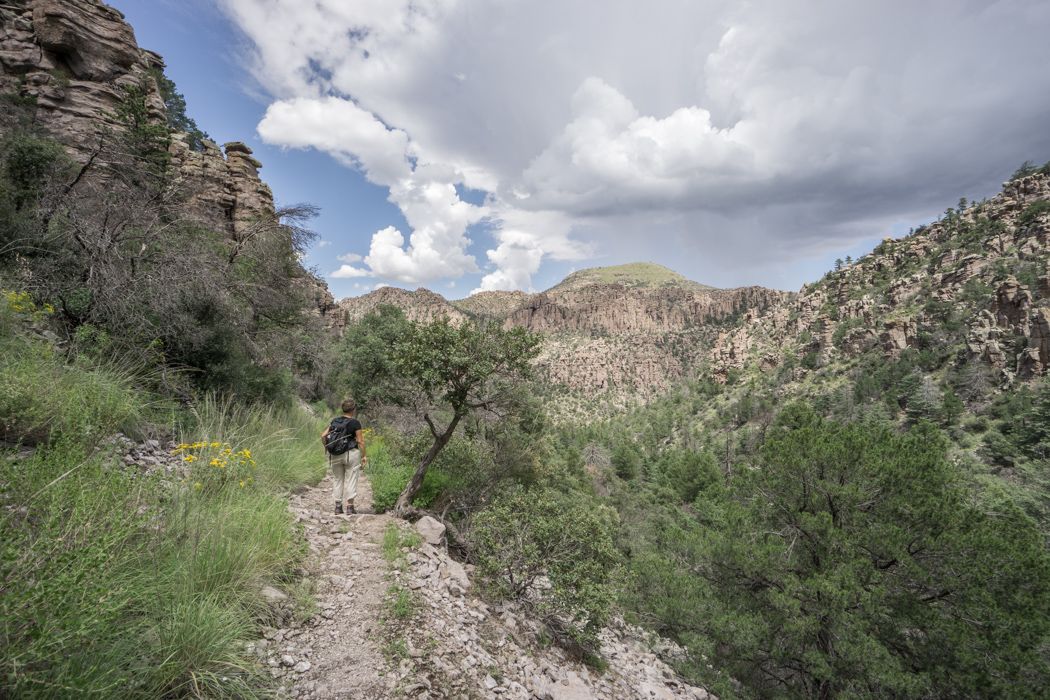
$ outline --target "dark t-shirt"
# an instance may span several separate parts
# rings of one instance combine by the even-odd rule
[[[357,431],[363,430],[362,425],[358,419],[354,418],[350,418],[348,425],[348,433],[356,439],[356,435]]]

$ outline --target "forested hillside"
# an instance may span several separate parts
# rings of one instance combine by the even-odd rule
[[[386,289],[339,304],[298,259],[312,241],[309,204],[278,210],[247,145],[233,141],[220,150],[194,122],[159,56],[139,48],[119,12],[95,0],[30,0],[0,5],[5,37],[0,60],[0,527],[0,697],[331,697],[299,682],[310,668],[275,650],[298,636],[324,645],[332,610],[316,605],[320,586],[352,585],[337,573],[316,574],[323,547],[352,540],[354,520],[288,505],[327,473],[317,438],[345,396],[354,396],[367,429],[369,494],[376,512],[441,522],[448,551],[419,556],[402,528],[385,530],[380,547],[392,566],[380,611],[385,686],[414,697],[468,696],[474,687],[508,697],[568,698],[570,683],[503,684],[502,667],[529,677],[530,655],[553,654],[601,687],[628,655],[642,665],[650,651],[675,666],[695,690],[662,666],[644,692],[729,698],[1041,698],[1050,684],[1050,453],[1050,272],[1050,166],[1023,165],[995,198],[951,206],[940,220],[843,264],[796,295],[757,287],[717,291],[650,264],[582,271],[546,293],[497,292],[449,303],[435,293]],[[452,557],[464,564],[433,602],[451,614],[415,626],[448,635],[426,641],[405,631],[422,609],[408,566],[441,580]],[[468,590],[488,668],[448,666]],[[643,651],[616,647],[625,619],[652,633]],[[341,609],[354,612],[353,594],[339,592]]]

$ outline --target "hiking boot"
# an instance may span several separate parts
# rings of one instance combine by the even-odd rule
[[[344,513],[342,504],[336,504],[335,509],[335,514],[342,514]],[[352,505],[350,508],[352,509]]]
[[[346,514],[357,514],[357,512],[354,506],[354,505],[351,504],[346,506]]]

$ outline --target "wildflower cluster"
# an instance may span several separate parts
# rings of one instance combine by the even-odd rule
[[[54,310],[50,303],[38,307],[28,292],[20,292],[5,290],[0,290],[0,294],[2,294],[4,311],[15,314],[34,321],[39,321],[52,314]]]
[[[194,476],[194,488],[202,488],[202,483],[210,482],[219,484],[236,483],[240,489],[251,485],[255,482],[251,474],[258,467],[249,449],[243,449],[235,452],[229,443],[210,442],[182,443],[172,451],[172,455],[182,455],[182,461],[191,467],[191,472]]]
[[[362,438],[366,445],[371,446],[374,444],[381,445],[383,444],[383,439],[377,435],[374,429],[370,428],[362,430]]]

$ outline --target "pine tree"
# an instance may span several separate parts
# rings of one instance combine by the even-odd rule
[[[966,495],[959,470],[947,458],[947,441],[934,425],[922,420],[908,435],[898,436],[890,429],[824,421],[809,408],[798,403],[784,410],[773,426],[755,469],[741,471],[731,482],[731,497],[712,518],[719,526],[702,530],[698,540],[681,549],[685,567],[708,585],[693,594],[703,611],[692,620],[706,655],[699,669],[716,669],[708,679],[720,696],[737,695],[727,677],[742,683],[747,697],[800,698],[1040,697],[1050,680],[1050,670],[1040,651],[1050,631],[1050,562],[1035,524],[1004,496],[994,504],[994,516],[979,509]]]

